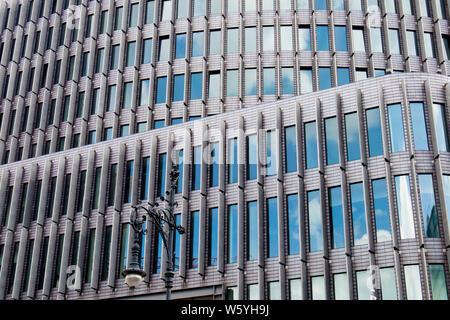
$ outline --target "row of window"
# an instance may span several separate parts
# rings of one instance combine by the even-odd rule
[[[378,269],[376,279],[379,284],[377,291],[381,300],[397,300],[399,296],[397,291],[394,267],[385,267]],[[419,265],[411,264],[403,266],[403,270],[406,292],[406,299],[411,300],[422,300],[424,296],[422,288]],[[435,300],[448,300],[445,269],[443,264],[429,264],[429,269],[432,299]],[[349,300],[348,273],[336,273],[332,275],[331,290],[333,299],[338,300]],[[368,270],[355,271],[354,279],[356,280],[356,294],[355,299],[362,300],[370,300],[371,298],[370,275]],[[309,296],[311,300],[326,300],[325,279],[323,275],[310,277],[310,291]],[[298,278],[288,279],[288,286],[289,294],[287,298],[291,300],[303,300],[302,283],[302,279]],[[271,281],[266,283],[267,289],[267,300],[281,300],[281,289],[279,281]],[[259,300],[259,284],[246,284],[246,300]],[[236,286],[227,287],[226,296],[226,300],[238,300],[238,294]]]

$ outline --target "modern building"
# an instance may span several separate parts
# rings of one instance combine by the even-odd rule
[[[129,262],[132,231],[128,224],[132,205],[142,202],[161,203],[160,197],[168,188],[168,174],[173,164],[181,171],[176,196],[176,220],[188,231],[175,237],[175,272],[173,299],[448,299],[450,287],[450,126],[450,57],[449,2],[442,0],[231,0],[7,1],[0,3],[0,299],[163,299],[165,258],[160,237],[149,222],[145,227],[147,232],[142,238],[142,267],[147,274],[143,285],[130,289],[121,274]]]

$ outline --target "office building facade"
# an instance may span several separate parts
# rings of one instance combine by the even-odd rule
[[[173,164],[181,170],[176,195],[176,221],[188,231],[175,237],[175,260],[174,299],[448,299],[449,283],[450,146],[448,141],[450,52],[449,7],[446,1],[297,0],[41,1],[4,1],[0,16],[1,35],[0,86],[0,299],[163,299],[165,258],[160,237],[149,222],[140,253],[146,281],[138,288],[128,289],[121,274],[129,262],[132,231],[128,223],[132,206],[141,202],[159,203],[168,187],[168,174]]]

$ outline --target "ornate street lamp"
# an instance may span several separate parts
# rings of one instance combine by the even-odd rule
[[[148,219],[152,221],[155,226],[156,231],[160,233],[166,253],[167,259],[167,263],[165,275],[166,299],[170,301],[174,275],[173,271],[174,257],[174,235],[177,230],[181,235],[186,231],[181,225],[177,226],[173,211],[177,203],[174,202],[175,191],[177,188],[179,173],[176,165],[174,165],[169,175],[170,183],[170,191],[166,191],[166,195],[170,198],[161,197],[161,200],[166,202],[165,208],[159,208],[158,204],[144,203],[136,206],[132,206],[132,211],[130,217],[130,225],[134,231],[133,245],[131,249],[131,255],[129,267],[121,273],[125,276],[125,283],[130,287],[136,287],[141,284],[146,274],[140,267],[140,247],[139,240],[145,232],[143,228],[143,223]],[[142,218],[138,218],[138,209],[144,209],[144,214]]]

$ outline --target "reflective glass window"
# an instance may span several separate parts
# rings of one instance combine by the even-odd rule
[[[317,168],[318,164],[318,153],[317,140],[316,123],[317,122],[313,121],[305,124],[305,148],[306,168],[308,169],[313,168]]]
[[[322,235],[322,220],[320,198],[320,192],[317,190],[307,192],[308,208],[308,214],[309,236],[310,252],[314,252],[323,250]]]
[[[415,235],[413,212],[410,191],[409,175],[402,175],[400,176],[395,176],[395,188],[397,200],[397,206],[401,240],[402,239],[413,238],[416,236]]]
[[[166,37],[162,37],[160,38],[159,47],[159,54],[158,61],[168,61],[169,55],[169,49],[170,41],[169,43],[169,38],[168,36]]]
[[[368,244],[367,227],[366,222],[365,211],[364,194],[363,183],[354,183],[350,185],[351,211],[352,219],[353,237],[354,245]]]
[[[278,255],[278,215],[277,202],[277,198],[268,198],[267,201],[267,210],[268,232],[268,258],[277,257]]]
[[[303,94],[308,93],[313,91],[313,82],[312,69],[310,68],[301,68],[300,71],[300,78],[301,94]]]
[[[199,32],[193,32],[192,37],[193,37],[192,44],[192,57],[203,56],[203,32],[201,31]]]
[[[289,51],[293,50],[293,41],[292,26],[280,26],[280,48],[283,52],[285,50]]]
[[[258,153],[257,142],[257,136],[258,135],[254,134],[252,135],[248,135],[246,141],[247,151],[246,149],[247,175],[247,180],[252,180],[257,178],[257,167],[258,161],[257,157]]]
[[[267,168],[266,174],[267,176],[271,176],[276,174],[277,170],[277,158],[276,160],[278,150],[277,145],[277,140],[276,131],[274,130],[270,130],[266,132],[266,170]]]
[[[192,176],[192,190],[199,190],[200,188],[201,167],[202,160],[201,153],[201,146],[195,146],[193,150],[193,162],[192,171],[193,169]]]
[[[257,42],[257,38],[256,27],[246,27],[245,29],[244,27],[245,38],[245,42],[244,44],[245,48],[245,52],[256,52]]]
[[[272,95],[276,94],[276,77],[275,68],[264,68],[263,71],[263,90],[265,95]]]
[[[406,15],[412,15],[412,9],[411,0],[402,0],[401,2],[403,10],[403,13]]]
[[[288,224],[288,255],[300,254],[300,244],[299,223],[298,200],[298,194],[287,195],[287,202]]]
[[[205,15],[205,1],[203,0],[193,0],[194,3],[193,16],[201,16]]]
[[[376,242],[391,241],[391,230],[390,223],[389,206],[388,201],[386,179],[383,178],[381,179],[372,180],[373,203],[375,219],[376,237]]]
[[[210,33],[210,43],[209,54],[212,55],[220,54],[221,52],[221,31],[219,30],[211,30]]]
[[[190,252],[189,267],[192,268],[196,268],[198,267],[199,249],[199,239],[200,217],[199,211],[193,211],[191,212],[190,229]]]
[[[222,1],[220,0],[211,0],[210,9],[211,14],[220,14],[222,11]]]
[[[360,159],[359,133],[358,128],[358,116],[356,112],[345,115],[346,136],[347,154],[347,161],[351,161]]]
[[[389,41],[391,54],[401,54],[400,43],[399,30],[397,29],[389,29]]]
[[[313,276],[315,277],[311,277],[311,286],[312,296],[312,300],[325,300],[326,298],[325,289],[325,285],[324,276]]]
[[[161,77],[157,78],[156,95],[156,104],[162,103],[166,103],[166,93],[167,81],[167,77],[163,76],[165,77]]]
[[[208,244],[209,250],[209,260],[208,265],[214,266],[217,265],[218,243],[218,208],[210,208],[209,211],[209,246]]]
[[[150,38],[148,39],[144,39],[143,42],[142,60],[142,64],[147,64],[151,62],[152,54],[152,39]]]
[[[254,95],[258,94],[257,93],[257,70],[255,69],[245,69],[245,96]]]
[[[214,187],[218,186],[219,172],[219,144],[220,143],[216,142],[210,144],[210,163],[209,167],[210,179],[210,184],[209,182],[210,187]]]
[[[142,106],[148,106],[149,102],[148,100],[149,96],[149,90],[150,80],[148,79],[144,79],[140,81],[140,98],[139,105]]]
[[[278,281],[273,281],[268,283],[268,299],[271,300],[281,300],[281,293],[280,282]]]
[[[325,0],[315,0],[315,9],[318,10],[327,10],[327,1]]]
[[[297,0],[297,8],[300,9],[309,9],[309,0]]]
[[[293,172],[297,171],[297,157],[296,134],[296,127],[295,125],[293,126],[285,127],[285,157],[286,161],[285,168],[286,173]]]
[[[317,50],[320,51],[330,51],[329,43],[328,26],[326,25],[318,25],[316,26],[317,46]]]
[[[161,3],[161,21],[169,20],[171,19],[172,5],[172,1],[170,0],[163,0],[159,3]]]
[[[274,27],[272,26],[263,26],[263,51],[273,51],[275,50],[274,35]]]
[[[229,205],[228,208],[227,220],[228,230],[227,247],[228,245],[227,258],[227,263],[233,263],[237,262],[238,248],[238,225],[237,227],[238,221],[238,208],[236,204],[232,205]]]
[[[234,183],[238,182],[238,140],[237,138],[233,138],[228,140],[228,163],[227,161],[228,167],[228,183]]]
[[[324,120],[325,127],[326,161],[327,165],[331,165],[334,164],[339,163],[339,153],[338,136],[338,132],[337,121],[336,117],[332,117]]]
[[[155,1],[153,0],[149,1],[146,1],[146,7],[145,20],[145,24],[148,24],[153,23],[154,17],[154,5]]]
[[[389,267],[385,268],[380,268],[379,272],[380,276],[381,291],[382,299],[383,300],[397,300],[396,284],[396,280],[394,268],[392,267]]]
[[[406,41],[408,48],[408,55],[411,56],[417,56],[418,54],[417,40],[416,35],[416,31],[412,30],[407,30],[406,33]]]
[[[173,101],[183,101],[184,99],[184,74],[177,74],[179,75],[174,75],[173,84]]]
[[[309,26],[306,26],[300,25],[298,29],[298,50],[301,51],[311,51],[311,35]]]
[[[294,68],[292,67],[283,67],[281,68],[282,80],[281,78],[282,84],[282,94],[285,95],[289,95],[294,94]]]
[[[370,157],[382,155],[383,153],[383,142],[382,137],[380,116],[380,112],[378,107],[375,108],[367,109],[366,110],[367,131],[368,139],[369,155]]]
[[[363,29],[357,28],[353,28],[352,32],[353,38],[353,48],[355,52],[364,52],[366,51],[364,39],[364,34]]]
[[[334,292],[334,296],[335,300],[350,300],[349,296],[348,279],[347,273],[339,273],[337,274],[333,274]]]
[[[227,75],[226,73],[227,78],[226,87],[227,85],[226,94],[226,95],[230,97],[233,96],[238,96],[239,90],[239,70],[227,70]]]
[[[289,299],[292,300],[303,300],[302,287],[301,279],[290,279],[289,282]]]
[[[251,261],[252,260],[257,260],[258,256],[258,228],[254,227],[258,225],[258,210],[257,201],[247,202],[247,234],[246,232],[247,240],[247,260]]]
[[[191,100],[200,99],[202,98],[202,73],[200,72],[196,73],[192,73],[191,76],[191,87],[190,98]]]
[[[221,93],[220,94],[221,88],[221,80],[220,71],[211,71],[209,74],[209,88],[208,90],[209,98],[216,98],[220,97]]]
[[[371,282],[369,278],[369,271],[367,270],[363,270],[361,271],[357,271],[356,274],[357,290],[357,294],[358,300],[370,300],[370,290],[372,289],[370,285]]]
[[[429,264],[430,275],[432,296],[432,300],[448,300],[446,277],[444,266],[443,264]]]
[[[403,119],[401,105],[399,104],[395,104],[391,105],[388,105],[387,110],[388,108],[388,114],[390,131],[391,147],[391,152],[401,152],[406,150],[405,145],[405,141],[403,125]]]
[[[137,3],[132,3],[130,7],[130,14],[129,27],[133,27],[137,26],[138,18],[139,4]]]
[[[445,109],[445,106],[442,104],[433,103],[433,114],[435,129],[438,145],[439,151],[449,152],[449,147],[447,125]]]
[[[406,265],[404,266],[404,270],[406,289],[406,299],[409,300],[422,300],[422,293],[421,286],[420,273],[419,266],[417,265]]]
[[[434,47],[433,42],[434,44],[433,35],[434,34],[425,32],[423,35],[424,36],[424,40],[425,54],[427,58],[435,58],[435,54]]]
[[[158,169],[158,195],[161,196],[165,196],[165,188],[166,168],[166,154],[160,154],[159,156]]]
[[[184,58],[186,57],[186,33],[176,34],[176,42],[175,46],[176,48],[175,55],[175,59]]]
[[[239,51],[239,29],[237,28],[232,28],[227,30],[227,53],[238,53]]]
[[[331,74],[331,68],[329,67],[320,67],[318,68],[319,80],[319,90],[321,90],[328,89],[332,87]]]
[[[126,109],[131,107],[132,103],[132,93],[133,83],[131,82],[126,82],[124,83],[123,96],[123,109]]]
[[[187,17],[187,13],[188,9],[189,0],[176,0],[178,1],[177,10],[177,18],[183,18]]]
[[[337,25],[334,27],[335,35],[335,50],[338,51],[346,51],[348,50],[347,43],[347,39],[346,26],[341,25]]]
[[[430,238],[439,238],[439,230],[438,217],[435,199],[433,184],[433,179],[431,174],[419,174],[418,176],[420,196],[422,212],[423,224],[424,231],[425,237]]]
[[[382,35],[381,28],[370,27],[371,42],[372,52],[376,52],[381,53],[383,52]]]
[[[329,211],[331,223],[331,244],[333,249],[338,248],[343,248],[345,244],[344,235],[343,209],[342,206],[342,191],[340,186],[329,188]]]

